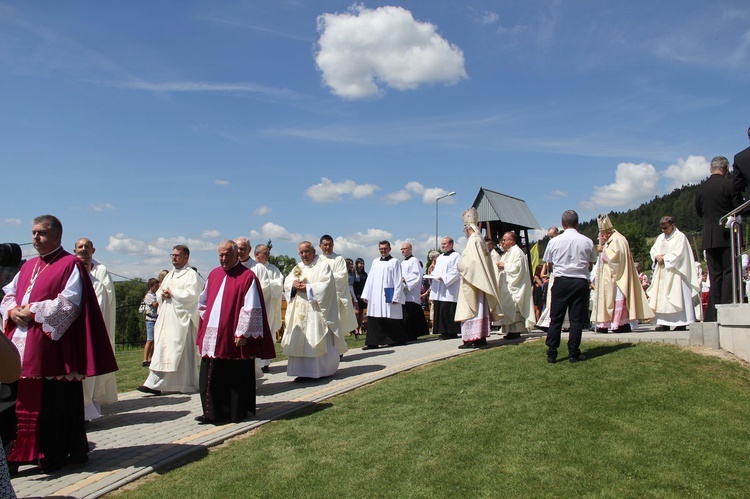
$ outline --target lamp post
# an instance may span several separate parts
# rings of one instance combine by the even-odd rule
[[[439,246],[438,245],[438,203],[441,199],[455,195],[457,193],[454,191],[445,195],[436,197],[436,225],[435,246],[435,250],[437,251]]]

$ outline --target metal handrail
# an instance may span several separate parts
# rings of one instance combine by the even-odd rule
[[[750,206],[750,199],[738,207],[737,207],[720,218],[719,225],[724,225],[725,221],[731,216],[737,215],[739,213],[743,211]]]
[[[723,216],[719,221],[719,225],[724,226],[726,221],[732,220],[726,225],[730,230],[731,265],[732,269],[732,288],[733,304],[743,303],[742,290],[742,274],[741,257],[742,247],[741,224],[737,222],[735,216],[750,206],[750,199],[744,203]]]

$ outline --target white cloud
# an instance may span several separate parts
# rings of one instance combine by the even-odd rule
[[[348,13],[338,14],[324,14],[318,17],[318,30],[320,34],[316,62],[324,81],[336,95],[351,99],[357,99],[375,96],[381,92],[378,84],[401,90],[414,89],[423,84],[434,83],[454,84],[467,77],[464,65],[464,58],[462,50],[441,37],[432,23],[416,21],[410,12],[402,7],[386,6],[370,10],[361,5],[353,5]]]
[[[421,197],[423,203],[428,204],[434,203],[437,197],[445,196],[450,191],[436,187],[426,188],[420,183],[416,181],[410,181],[400,190],[389,194],[384,197],[387,204],[398,204],[406,201],[410,199],[412,194]],[[447,198],[442,202],[452,203],[455,201]]]
[[[268,214],[272,212],[272,208],[266,205],[262,205],[255,209],[253,213],[258,216],[262,216]]]
[[[188,238],[183,236],[174,236],[176,237],[167,238],[159,237],[154,243],[158,248],[169,249],[176,245],[186,245],[191,251],[215,251],[217,246],[214,242],[206,241],[199,239]]]
[[[323,177],[320,183],[314,185],[307,188],[305,192],[313,201],[324,203],[337,202],[341,200],[343,196],[348,195],[355,199],[358,199],[371,196],[375,191],[381,188],[373,184],[365,184],[357,185],[354,181],[346,179],[334,184],[330,179]]]
[[[271,222],[268,222],[262,226],[259,234],[257,231],[251,231],[251,241],[259,240],[264,243],[269,239],[283,241],[288,241],[298,243],[307,239],[312,240],[309,235],[306,236],[302,234],[289,232],[285,227]]]
[[[215,178],[214,183],[215,185],[219,185],[224,186],[231,184],[230,183],[228,180],[216,179]]]
[[[621,163],[617,165],[615,183],[603,186],[595,186],[591,199],[582,203],[584,207],[591,209],[597,207],[605,207],[609,209],[633,207],[654,197],[658,192],[657,184],[658,180],[658,175],[653,165],[646,163],[635,164],[631,163]]]
[[[220,236],[220,231],[216,230],[205,230],[200,234],[201,239],[214,239]]]
[[[92,204],[90,207],[91,210],[95,212],[101,212],[106,210],[110,210],[115,209],[113,205],[109,203],[102,203],[100,204]]]
[[[668,192],[687,184],[697,184],[709,176],[710,161],[702,156],[696,156],[690,155],[687,159],[679,158],[676,163],[672,164],[660,173],[664,177],[671,180],[666,187]]]
[[[487,25],[496,23],[499,19],[499,14],[495,12],[490,11],[485,11],[481,16],[481,20],[479,21],[483,24]]]
[[[384,198],[387,204],[399,204],[408,200],[411,199],[411,195],[407,190],[403,189],[401,190],[387,194]]]
[[[545,197],[546,199],[551,200],[566,197],[567,197],[569,192],[557,189],[548,193]]]
[[[109,237],[109,242],[106,249],[111,252],[118,253],[133,254],[157,256],[164,256],[166,251],[146,242],[128,237],[125,234],[119,233]]]
[[[6,225],[12,225],[19,226],[23,223],[20,219],[14,218],[7,218],[3,220],[3,224]]]
[[[158,93],[178,93],[191,92],[214,93],[239,93],[258,94],[276,98],[296,99],[300,97],[294,92],[288,89],[268,87],[252,83],[234,83],[216,82],[182,81],[150,82],[137,78],[132,78],[126,81],[96,81],[95,83],[103,86],[133,90],[143,90]]]

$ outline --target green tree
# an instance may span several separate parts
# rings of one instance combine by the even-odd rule
[[[628,241],[632,256],[634,261],[641,263],[642,269],[646,269],[650,268],[650,246],[644,233],[643,228],[640,224],[633,222],[625,222],[615,226],[616,228]]]
[[[145,341],[146,335],[144,317],[138,311],[139,306],[148,290],[146,282],[140,279],[135,279],[127,281],[119,281],[114,283],[116,299],[116,321],[115,344],[136,344]]]

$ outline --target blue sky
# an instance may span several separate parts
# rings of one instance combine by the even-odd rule
[[[65,226],[64,245],[69,251],[78,237],[93,239],[97,258],[119,275],[148,278],[169,265],[170,246],[183,242],[192,248],[191,262],[205,275],[218,264],[215,247],[220,240],[245,235],[255,244],[272,239],[275,253],[295,255],[298,241],[331,234],[341,255],[374,259],[378,240],[411,241],[421,259],[435,242],[435,197],[455,190],[457,195],[440,201],[440,236],[462,237],[461,216],[482,186],[524,199],[543,227],[558,224],[561,212],[572,207],[586,220],[601,211],[630,209],[677,186],[704,179],[712,156],[731,156],[749,145],[750,5],[745,1],[409,1],[405,2],[221,1],[41,2],[0,3],[0,161],[4,188],[0,242],[28,242],[32,217],[45,213],[57,214]]]

